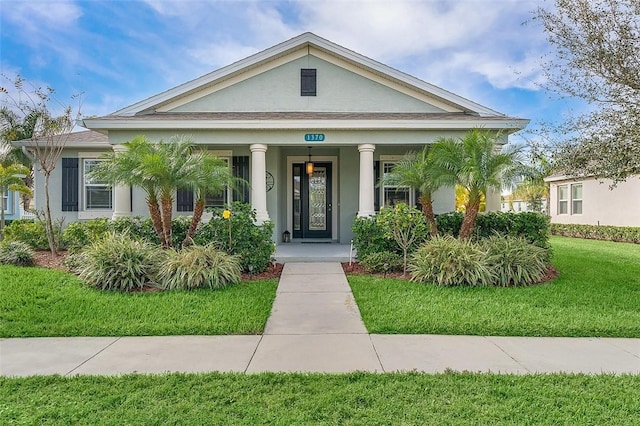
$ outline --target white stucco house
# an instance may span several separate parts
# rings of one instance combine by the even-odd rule
[[[502,142],[507,143],[507,135],[526,127],[528,120],[508,116],[423,81],[310,33],[306,33],[220,69],[102,117],[84,119],[84,126],[92,131],[73,135],[51,180],[52,186],[60,191],[54,198],[53,214],[67,216],[66,222],[97,217],[115,217],[147,214],[143,193],[139,189],[119,186],[113,188],[87,179],[85,174],[106,150],[120,150],[123,144],[138,135],[145,135],[151,140],[167,139],[178,134],[188,135],[198,144],[227,160],[235,175],[248,181],[250,185],[245,191],[230,191],[208,202],[212,207],[233,200],[249,202],[256,211],[258,221],[272,220],[275,224],[274,240],[287,229],[294,239],[318,239],[348,243],[352,236],[351,226],[355,217],[372,215],[382,206],[402,200],[415,205],[416,195],[406,188],[377,186],[380,176],[392,169],[394,162],[409,150],[417,150],[443,136],[457,137],[476,127],[503,133]],[[454,189],[443,189],[434,196],[434,211],[440,213],[454,210]],[[189,214],[193,208],[193,197],[188,191],[178,191],[174,208],[175,214]],[[489,209],[500,210],[499,194],[494,194],[489,201]],[[35,192],[43,190],[39,175]],[[313,162],[313,171],[307,170],[308,162]]]
[[[574,178],[569,176],[558,174],[545,179],[550,185],[550,215],[551,223],[623,226],[640,226],[640,177],[635,176],[617,184],[615,188],[611,189],[612,181],[608,179],[597,179],[593,177]]]

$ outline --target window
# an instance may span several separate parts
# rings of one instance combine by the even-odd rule
[[[571,187],[571,195],[572,207],[571,214],[582,214],[582,190],[583,184],[572,184]]]
[[[558,211],[557,209],[558,214],[568,214],[568,185],[560,185],[557,187],[558,193]]]
[[[410,206],[414,205],[415,193],[410,187],[405,186],[385,185],[381,185],[382,206],[394,206],[400,203],[404,203]],[[393,167],[395,166],[395,162],[383,162],[382,164],[383,176],[386,176],[393,171]]]
[[[2,193],[2,197],[0,199],[0,209],[4,209],[5,213],[10,213],[9,210],[10,209],[9,202],[9,196],[8,190],[6,190]]]
[[[316,83],[317,69],[301,69],[301,96],[316,96],[317,85]]]
[[[88,175],[91,170],[104,160],[94,159],[85,159],[83,161],[84,191],[83,189],[85,210],[112,209],[112,188],[105,182],[91,179]]]
[[[207,194],[205,198],[205,208],[212,208],[225,207],[229,202],[232,199],[231,194],[231,189],[228,187],[223,190],[223,191],[216,194]],[[220,160],[225,161],[229,165],[231,160],[227,157],[219,157]]]

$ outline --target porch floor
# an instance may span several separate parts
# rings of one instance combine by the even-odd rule
[[[313,241],[293,241],[289,243],[279,243],[276,245],[275,260],[280,263],[295,262],[348,262],[350,258],[351,247],[350,244],[342,244],[334,242],[319,242]],[[352,254],[352,259],[355,260],[356,252],[354,248]]]

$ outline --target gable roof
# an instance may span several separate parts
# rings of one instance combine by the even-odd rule
[[[322,38],[312,33],[307,32],[284,42],[229,65],[119,110],[109,116],[118,117],[137,115],[156,112],[157,108],[163,105],[202,90],[207,87],[294,52],[305,48],[312,47],[387,79],[428,95],[463,112],[480,116],[505,116],[496,111],[388,66]]]

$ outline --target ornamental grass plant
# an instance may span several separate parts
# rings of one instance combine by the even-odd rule
[[[165,257],[165,253],[157,247],[148,243],[133,239],[128,234],[110,232],[101,239],[85,247],[80,256],[75,262],[79,277],[90,286],[104,290],[129,291],[157,285],[157,274],[161,263]]]
[[[532,285],[540,280],[548,269],[549,256],[547,250],[529,243],[524,238],[518,237],[500,236],[496,235],[479,241],[479,245],[487,254],[486,258],[493,273],[493,285],[505,287],[510,286]]]
[[[167,252],[167,258],[162,264],[159,275],[160,285],[165,289],[171,289],[186,290],[206,287],[214,289],[237,283],[241,280],[241,265],[239,256],[234,256],[217,249],[213,243],[205,246],[195,245],[179,251],[173,250]]]
[[[491,285],[493,281],[493,274],[486,257],[486,253],[471,241],[458,239],[446,234],[446,236],[433,238],[421,246],[412,256],[409,266],[412,281],[427,282],[442,286],[466,285],[471,286],[484,286]]]
[[[30,246],[26,243],[19,241],[5,241],[0,244],[0,264],[19,266],[32,266],[35,264],[34,253]]]

